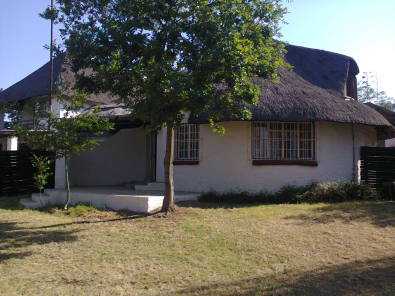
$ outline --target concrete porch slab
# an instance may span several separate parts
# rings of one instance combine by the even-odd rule
[[[106,208],[116,210],[127,210],[139,213],[150,213],[158,210],[162,207],[163,201],[163,191],[144,191],[140,192],[124,188],[112,187],[95,187],[91,188],[71,188],[71,196],[72,204],[84,203],[92,205],[99,208]],[[65,190],[61,189],[49,189],[44,191],[46,193],[48,204],[63,204],[66,202],[67,194]],[[186,201],[197,200],[199,193],[183,192],[175,192],[175,201]]]

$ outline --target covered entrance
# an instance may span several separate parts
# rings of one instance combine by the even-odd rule
[[[156,134],[148,134],[143,127],[131,128],[121,129],[112,136],[104,138],[98,146],[91,151],[84,152],[70,160],[70,178],[72,187],[94,187],[113,186],[130,188],[137,184],[141,184],[155,181],[156,155]]]

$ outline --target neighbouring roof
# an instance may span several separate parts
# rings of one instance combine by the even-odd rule
[[[286,61],[292,66],[292,69],[280,69],[278,82],[274,82],[261,79],[256,81],[262,88],[261,100],[258,105],[249,107],[253,114],[253,120],[284,121],[326,121],[363,124],[379,126],[390,126],[389,122],[380,113],[368,106],[346,96],[350,81],[355,81],[355,76],[359,71],[357,64],[351,57],[322,50],[308,48],[297,46],[287,45]],[[0,101],[17,101],[24,100],[34,97],[48,95],[49,91],[49,63],[48,63],[22,80],[0,93]],[[119,104],[112,107],[105,107],[102,113],[107,116],[127,116],[127,112]],[[61,75],[64,57],[61,55],[54,59],[54,78],[55,84]],[[114,101],[107,95],[101,95],[96,97],[92,97],[90,101],[96,104],[109,104]],[[204,115],[190,119],[194,122],[201,122],[205,121]],[[232,120],[230,117],[223,120]]]
[[[381,106],[377,105],[373,103],[367,102],[369,103],[365,103],[365,105],[369,106],[369,107],[374,109],[381,114],[394,126],[395,126],[395,112],[387,109]]]

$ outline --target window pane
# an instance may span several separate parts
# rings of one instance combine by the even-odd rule
[[[314,123],[276,122],[254,122],[252,125],[252,138],[251,142],[252,152],[252,158],[256,160],[309,160],[315,160],[315,134]]]
[[[283,151],[282,152],[283,147],[282,130],[282,124],[280,123],[270,123],[269,139],[270,143],[270,159],[274,160],[278,160],[282,159]]]
[[[175,144],[175,160],[199,160],[199,125],[191,124],[184,124],[176,127]]]

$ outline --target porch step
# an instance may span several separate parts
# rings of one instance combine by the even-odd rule
[[[81,203],[94,205],[99,208],[107,208],[115,210],[125,209],[135,212],[146,213],[150,213],[160,209],[162,207],[163,199],[163,191],[159,190],[148,192],[150,191],[136,191],[112,188],[79,188],[71,190],[71,204],[76,204]],[[50,205],[62,205],[66,202],[67,192],[61,189],[47,189],[41,196],[38,194],[33,194],[31,200],[30,198],[21,200],[21,204],[27,208],[34,209]],[[199,193],[183,192],[175,191],[175,202],[196,200]]]
[[[27,198],[25,198],[20,200],[20,204],[26,208],[31,209],[37,209],[43,206],[38,202],[31,200],[33,199]]]

